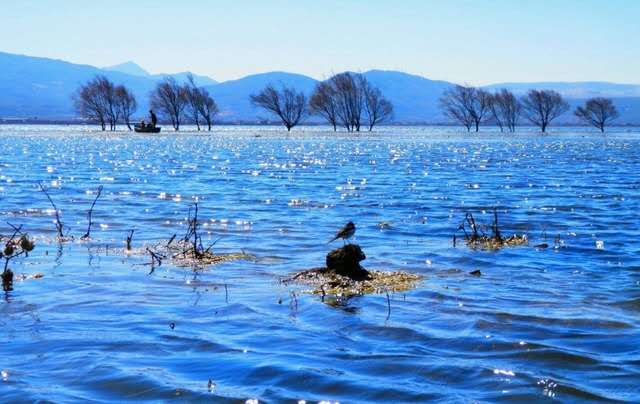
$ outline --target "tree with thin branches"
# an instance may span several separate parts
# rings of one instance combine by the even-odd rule
[[[137,108],[137,102],[132,92],[128,90],[124,85],[120,85],[115,88],[115,92],[117,107],[119,111],[119,115],[130,131],[132,130],[131,123],[131,117],[135,112]]]
[[[490,104],[490,108],[493,119],[503,133],[505,127],[511,132],[515,132],[521,113],[522,106],[517,98],[513,93],[506,89],[501,89],[501,90],[491,95]]]
[[[297,91],[293,88],[284,85],[279,89],[272,85],[267,85],[263,90],[256,94],[250,95],[250,100],[252,104],[265,110],[278,117],[287,129],[289,131],[300,123],[307,111],[307,100],[305,94]]]
[[[544,134],[550,123],[570,109],[569,105],[558,92],[551,90],[538,90],[532,89],[521,99],[522,106],[525,117],[533,124],[539,127]]]
[[[157,84],[156,88],[152,92],[150,98],[150,104],[152,108],[160,112],[160,114],[170,121],[175,131],[179,131],[183,116],[184,111],[188,103],[187,91],[184,86],[179,85],[173,77],[168,77]]]
[[[580,120],[599,129],[603,134],[605,130],[605,126],[617,118],[619,114],[611,99],[601,97],[597,97],[586,100],[585,105],[577,108],[574,113]]]

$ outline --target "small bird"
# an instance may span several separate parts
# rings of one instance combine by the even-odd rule
[[[328,242],[330,243],[340,238],[344,240],[347,240],[353,237],[356,231],[356,227],[354,223],[350,221],[341,229],[337,232],[335,237],[331,240]]]

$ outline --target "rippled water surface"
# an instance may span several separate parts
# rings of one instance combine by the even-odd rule
[[[347,136],[314,128],[302,129],[288,136],[278,128],[219,128],[213,133],[146,136],[121,133],[106,135],[82,127],[0,126],[0,230],[6,235],[12,222],[36,237],[37,247],[29,257],[10,262],[15,274],[43,273],[43,278],[18,281],[0,302],[0,397],[4,401],[248,400],[281,401],[400,402],[438,401],[640,401],[640,135],[625,129],[602,136],[582,130],[562,130],[543,137],[529,132],[508,137],[495,133],[468,135],[438,128],[387,128],[371,135]],[[356,241],[366,253],[365,268],[403,270],[425,276],[415,290],[390,294],[390,312],[385,294],[363,296],[333,307],[295,285],[282,285],[279,279],[296,271],[322,265],[329,249],[342,243],[326,244],[334,232],[350,219],[358,226]],[[258,259],[225,263],[196,272],[165,263],[150,274],[149,256],[120,254],[128,230],[135,229],[133,244],[139,246],[184,232],[189,207],[197,199],[206,239],[220,252],[247,251]],[[460,243],[453,247],[452,236],[468,210],[482,223],[490,223],[493,206],[498,208],[503,233],[528,234],[530,245],[494,251],[473,251]],[[65,230],[77,240],[57,245],[52,207],[37,185],[44,182],[61,212]],[[95,208],[92,241],[78,241],[87,228],[87,212],[99,184],[105,189]]]

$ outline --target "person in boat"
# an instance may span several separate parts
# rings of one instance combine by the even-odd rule
[[[138,126],[143,129],[145,129],[146,125],[145,121],[146,120],[142,119],[139,124]]]
[[[151,118],[151,122],[150,126],[151,128],[155,128],[157,123],[157,117],[153,111],[154,110],[150,110],[149,113]]]

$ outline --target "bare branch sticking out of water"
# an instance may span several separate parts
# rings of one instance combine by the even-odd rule
[[[497,250],[504,247],[523,245],[528,243],[528,239],[526,235],[514,235],[507,237],[503,237],[499,228],[498,219],[497,208],[494,208],[493,217],[493,221],[491,225],[492,232],[491,236],[487,235],[476,222],[472,213],[467,212],[463,221],[458,228],[458,231],[462,230],[465,241],[468,246],[474,249]],[[453,245],[456,246],[456,236],[454,233],[453,240]]]
[[[87,232],[80,238],[83,240],[89,239],[90,237],[91,228],[92,224],[92,213],[94,208],[97,201],[100,197],[103,189],[103,185],[100,185],[97,190],[97,194],[88,212],[88,225]]]
[[[127,251],[131,251],[131,246],[133,235],[135,230],[133,229],[131,229],[128,234],[126,238],[126,249]]]
[[[41,182],[39,185],[41,190],[46,196],[54,210],[56,223],[56,228],[58,235],[59,242],[60,241],[64,241],[65,237],[63,233],[63,225],[60,219],[59,212],[58,208],[57,207],[50,196],[50,195],[45,187]]]

